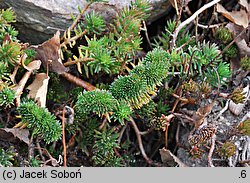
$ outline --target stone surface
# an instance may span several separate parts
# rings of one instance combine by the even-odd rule
[[[58,30],[64,31],[72,22],[70,15],[72,12],[75,16],[78,12],[78,6],[83,7],[87,4],[85,0],[24,0],[0,0],[0,8],[12,7],[15,11],[17,15],[17,22],[15,25],[18,30],[20,34],[20,39],[23,41],[30,42],[33,44],[38,44],[43,42],[53,36],[57,29]],[[106,3],[95,3],[90,6],[89,11],[95,11],[100,13],[108,23],[112,20],[118,10],[119,11],[123,6],[128,6],[131,0],[110,0]],[[149,23],[153,21],[162,16],[168,12],[171,6],[168,0],[150,0],[153,8],[151,16],[147,22]]]

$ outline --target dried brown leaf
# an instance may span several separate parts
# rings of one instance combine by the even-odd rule
[[[239,11],[234,11],[230,12],[225,9],[222,5],[218,4],[217,5],[217,12],[222,13],[222,15],[231,21],[236,24],[245,27],[243,28],[247,28],[249,23],[248,16],[247,12],[246,11],[242,9]]]
[[[164,148],[163,148],[158,151],[160,151],[161,159],[163,163],[168,165],[169,166],[176,166],[176,164],[178,164],[180,168],[181,167],[187,167],[187,165],[185,164],[177,157],[168,150]]]
[[[46,98],[48,86],[49,78],[46,73],[38,73],[40,74],[36,74],[35,81],[34,79],[33,83],[28,86],[27,89],[31,90],[30,91],[27,97],[30,98],[34,98],[41,107],[46,107]]]
[[[192,118],[195,122],[195,128],[198,129],[203,123],[205,118],[211,111],[214,105],[214,101],[213,103],[205,105],[204,107],[200,107],[192,116]]]
[[[238,48],[240,52],[241,57],[248,56],[250,56],[250,48],[247,44],[249,41],[249,34],[248,36],[247,31],[245,31],[235,42],[238,47]],[[233,32],[233,33],[235,37],[239,35],[244,29],[243,27],[236,25],[232,23],[228,23],[226,27],[232,32]]]
[[[239,0],[239,4],[246,8],[247,11],[249,11],[249,8],[250,4],[246,1],[248,0]]]
[[[246,56],[250,57],[250,48],[247,44],[245,40],[240,40],[242,41],[236,42],[236,44],[238,47],[240,51],[240,53],[242,56]]]
[[[24,68],[29,71],[39,70],[37,69],[39,69],[41,65],[41,61],[39,60],[35,60],[31,62],[26,66],[24,64]]]
[[[50,71],[57,72],[55,73],[62,74],[64,71],[65,73],[65,68],[63,64],[62,63],[60,55],[60,33],[58,30],[55,35],[52,38],[45,42],[40,45],[35,46],[31,46],[31,48],[35,50],[37,52],[36,59],[37,59],[41,60],[44,68],[46,68],[48,67]]]
[[[6,141],[13,143],[19,142],[18,141],[18,139],[23,142],[27,144],[29,144],[29,130],[25,129],[11,128],[0,128],[0,139]]]

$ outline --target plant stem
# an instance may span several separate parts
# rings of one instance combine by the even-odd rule
[[[130,120],[133,127],[135,131],[139,146],[140,152],[141,150],[142,155],[148,164],[152,164],[153,162],[147,155],[145,152],[142,141],[141,135],[139,130],[133,118],[131,117],[130,116]]]
[[[213,135],[211,141],[212,139],[212,143],[209,151],[208,158],[208,166],[210,167],[214,167],[213,163],[212,162],[212,155],[215,148],[215,144],[216,136],[215,134]]]
[[[77,85],[78,86],[82,87],[87,90],[90,91],[94,90],[95,88],[96,87],[87,82],[77,77],[72,75],[72,74],[65,72],[59,75],[63,77],[64,77],[64,78],[73,83]]]
[[[82,16],[86,11],[92,3],[93,2],[91,2],[87,4],[82,10],[80,14],[78,14],[78,15],[71,26],[67,29],[71,31],[76,27],[77,23],[81,20],[80,19]],[[66,35],[66,32],[65,33]]]
[[[66,146],[65,131],[65,107],[63,108],[62,119],[62,138],[63,148],[63,152],[64,162],[63,160],[64,164],[64,167],[67,167],[67,151]]]
[[[68,66],[76,64],[80,62],[94,61],[93,60],[95,59],[93,58],[80,58],[79,60],[71,61],[66,61],[68,62],[64,63],[64,66]]]

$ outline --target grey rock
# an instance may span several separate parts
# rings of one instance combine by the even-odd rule
[[[57,30],[64,31],[67,27],[71,25],[72,21],[70,16],[70,12],[75,15],[78,14],[78,6],[83,7],[88,3],[84,0],[0,0],[0,8],[12,7],[16,13],[17,17],[17,21],[15,26],[19,32],[20,38],[22,41],[29,42],[33,44],[38,44],[43,42],[49,39]],[[111,22],[114,17],[119,10],[124,7],[129,5],[131,0],[110,0],[106,3],[96,3],[92,4],[88,11],[95,11],[100,13],[107,22]],[[151,24],[150,23],[165,14],[170,10],[171,6],[168,0],[149,0],[153,8],[152,13],[147,23]]]

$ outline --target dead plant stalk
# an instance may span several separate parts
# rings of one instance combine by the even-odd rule
[[[172,36],[171,48],[172,47],[173,49],[176,45],[176,40],[181,29],[190,23],[194,20],[195,20],[196,17],[205,10],[218,3],[219,2],[221,1],[219,0],[214,0],[206,4],[198,10],[190,17],[180,24],[175,30]]]
[[[139,146],[139,148],[141,152],[143,157],[146,161],[148,164],[152,164],[153,162],[147,155],[144,149],[141,136],[141,133],[138,128],[136,124],[136,123],[132,117],[130,117],[130,120],[133,127],[135,131]]]

